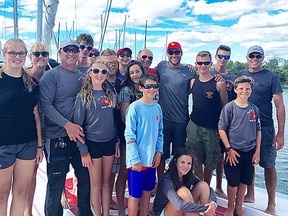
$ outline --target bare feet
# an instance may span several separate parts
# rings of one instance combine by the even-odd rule
[[[243,209],[239,210],[236,210],[235,208],[234,215],[235,216],[246,216],[242,210]]]
[[[227,209],[227,210],[224,214],[224,216],[233,216],[234,214],[234,210],[232,209]]]
[[[276,210],[274,206],[274,208],[270,207],[272,208],[268,207],[267,208],[264,212],[271,215],[276,215]]]
[[[254,203],[255,201],[255,200],[254,196],[249,196],[247,193],[244,197],[244,198],[243,202],[246,203]]]
[[[228,199],[228,197],[224,192],[222,188],[216,188],[215,190],[215,194],[220,197],[226,199]]]
[[[111,199],[110,204],[110,209],[117,210],[118,209],[118,205],[115,201]]]
[[[67,200],[65,192],[62,192],[61,199],[61,204],[64,210],[65,209],[70,209],[70,206],[68,200]]]

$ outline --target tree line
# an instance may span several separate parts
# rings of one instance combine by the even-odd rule
[[[288,86],[288,60],[285,59],[277,56],[276,56],[272,58],[263,62],[263,68],[267,69],[278,74],[278,75],[283,86]],[[243,63],[238,61],[232,62],[234,61],[229,61],[226,66],[227,69],[233,73],[236,74],[240,71],[248,68],[248,63]]]

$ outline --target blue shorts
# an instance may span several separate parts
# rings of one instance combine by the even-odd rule
[[[229,186],[233,187],[237,187],[242,183],[246,185],[251,185],[252,183],[253,176],[254,172],[254,167],[252,163],[252,159],[255,152],[255,149],[253,149],[248,152],[238,151],[240,150],[235,150],[240,156],[241,157],[237,157],[237,159],[239,163],[236,164],[236,166],[232,165],[231,166],[229,162],[226,162],[227,157],[227,153],[224,161],[224,170],[228,184]]]
[[[13,165],[16,161],[16,159],[25,160],[33,160],[36,158],[37,148],[37,140],[21,144],[13,145],[0,145],[0,170],[3,169],[7,168]]]
[[[276,147],[273,143],[275,135],[275,131],[274,126],[269,126],[265,127],[261,127],[261,134],[262,134],[260,150],[260,160],[259,165],[264,168],[270,168],[274,166],[275,166],[276,156],[277,154]]]
[[[156,184],[156,168],[148,168],[139,172],[140,171],[135,171],[130,168],[128,170],[128,185],[129,195],[135,198],[141,198],[142,196],[142,192],[145,191],[152,191],[154,188]]]

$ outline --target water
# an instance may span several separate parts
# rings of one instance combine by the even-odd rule
[[[276,165],[277,175],[277,189],[276,187],[277,192],[282,193],[288,195],[288,143],[287,145],[288,137],[288,126],[287,128],[288,122],[288,115],[287,111],[288,105],[288,89],[284,89],[283,96],[285,106],[286,110],[286,124],[284,137],[285,141],[284,147],[280,150],[277,153]],[[256,168],[255,185],[262,188],[265,188],[264,173],[264,169],[259,166],[256,166]],[[277,123],[276,118],[275,107],[273,107],[273,112],[274,110],[273,116],[275,124],[275,130],[277,134]]]

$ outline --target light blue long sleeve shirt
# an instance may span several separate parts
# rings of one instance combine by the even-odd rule
[[[128,168],[137,163],[141,162],[142,166],[151,167],[152,163],[155,153],[160,152],[162,155],[163,149],[163,118],[162,111],[160,105],[156,103],[152,104],[146,104],[138,100],[132,103],[128,108],[126,112],[126,127],[125,131],[126,147],[126,164],[127,168]]]

